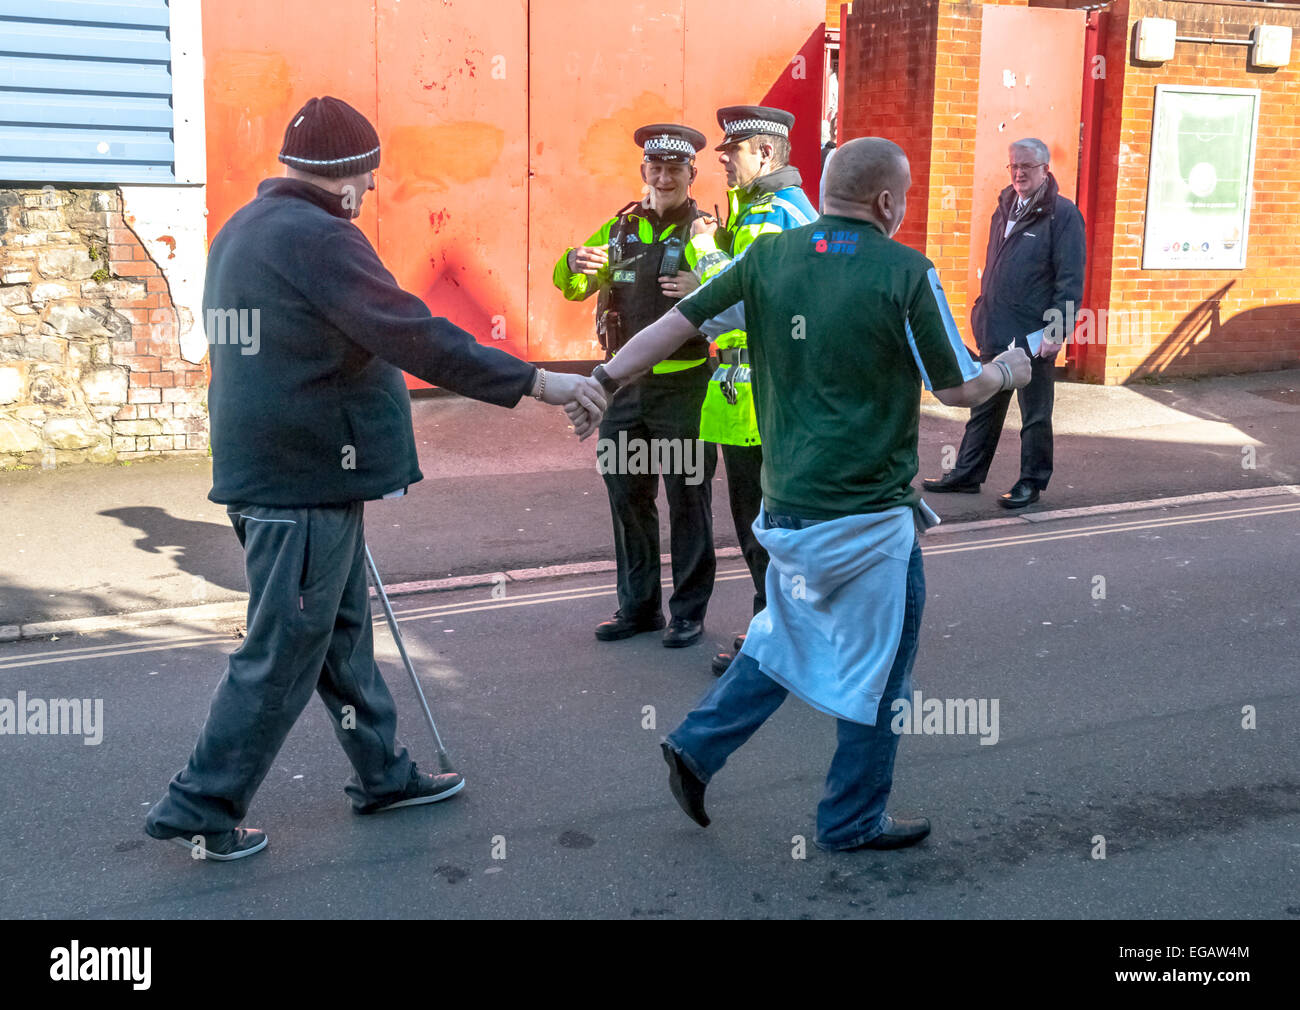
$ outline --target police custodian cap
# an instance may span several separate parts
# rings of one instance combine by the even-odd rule
[[[728,145],[758,135],[772,135],[788,138],[795,121],[794,114],[778,108],[758,106],[733,106],[719,109],[717,113],[718,122],[724,133],[723,143],[714,150],[721,150]]]
[[[674,124],[651,124],[640,128],[634,132],[635,143],[643,148],[645,160],[685,163],[693,162],[697,153],[707,145],[706,137],[700,132],[685,126]]]

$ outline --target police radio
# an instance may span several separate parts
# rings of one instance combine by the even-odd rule
[[[679,271],[684,247],[684,240],[679,236],[673,236],[664,242],[664,250],[659,269],[659,276],[666,276],[675,277]]]

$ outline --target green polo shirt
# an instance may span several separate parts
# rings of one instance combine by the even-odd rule
[[[921,387],[942,389],[959,386],[982,370],[962,343],[933,264],[925,256],[886,237],[877,226],[864,220],[824,215],[813,224],[757,239],[737,260],[676,306],[697,327],[740,301],[744,303],[756,411],[763,447],[762,487],[768,511],[816,519],[832,519],[915,503],[920,496],[910,486],[916,475]]]

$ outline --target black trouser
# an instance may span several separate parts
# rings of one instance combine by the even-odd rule
[[[662,475],[669,509],[673,589],[668,605],[672,619],[703,621],[717,572],[712,529],[712,482],[716,468],[716,448],[698,440],[700,412],[710,373],[706,364],[672,373],[649,375],[617,391],[600,425],[597,451],[610,502],[616,555],[619,610],[627,619],[649,622],[662,612],[660,562],[659,515],[656,503],[659,481]],[[631,473],[638,444],[650,464],[647,472]],[[654,472],[661,461],[663,473]]]
[[[1030,383],[1016,392],[1022,417],[1020,479],[1041,491],[1046,490],[1053,471],[1053,440],[1051,419],[1054,401],[1055,360],[1035,357],[1031,359],[1032,375]],[[1011,398],[1010,390],[995,395],[972,410],[965,431],[955,467],[949,477],[952,482],[981,484],[985,481],[996,450]],[[991,362],[995,355],[981,355],[981,362]]]
[[[755,616],[766,607],[765,582],[769,558],[767,551],[760,545],[751,527],[758,515],[762,501],[761,475],[762,461],[762,445],[740,446],[723,444],[721,447],[727,475],[730,507],[738,541],[755,587],[753,610]]]
[[[237,827],[291,728],[315,692],[327,706],[338,738],[356,773],[344,790],[357,805],[401,791],[409,779],[411,760],[396,736],[395,703],[374,661],[371,613],[364,559],[363,504],[345,506],[313,508],[228,507],[228,514],[244,550],[249,590],[246,637],[230,658],[187,766],[173,778],[166,793],[149,812],[145,825],[153,833],[221,833]]]

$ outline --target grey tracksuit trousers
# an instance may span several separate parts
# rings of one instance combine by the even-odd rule
[[[397,738],[394,701],[374,661],[372,628],[364,555],[363,503],[336,507],[286,508],[230,505],[227,511],[244,551],[250,593],[246,637],[230,659],[188,765],[173,778],[164,797],[147,813],[146,831],[163,838],[178,833],[221,833],[239,825],[286,737],[314,691],[320,695],[333,718],[336,734],[356,772],[344,790],[357,806],[373,798],[402,791],[410,776],[411,760]]]

